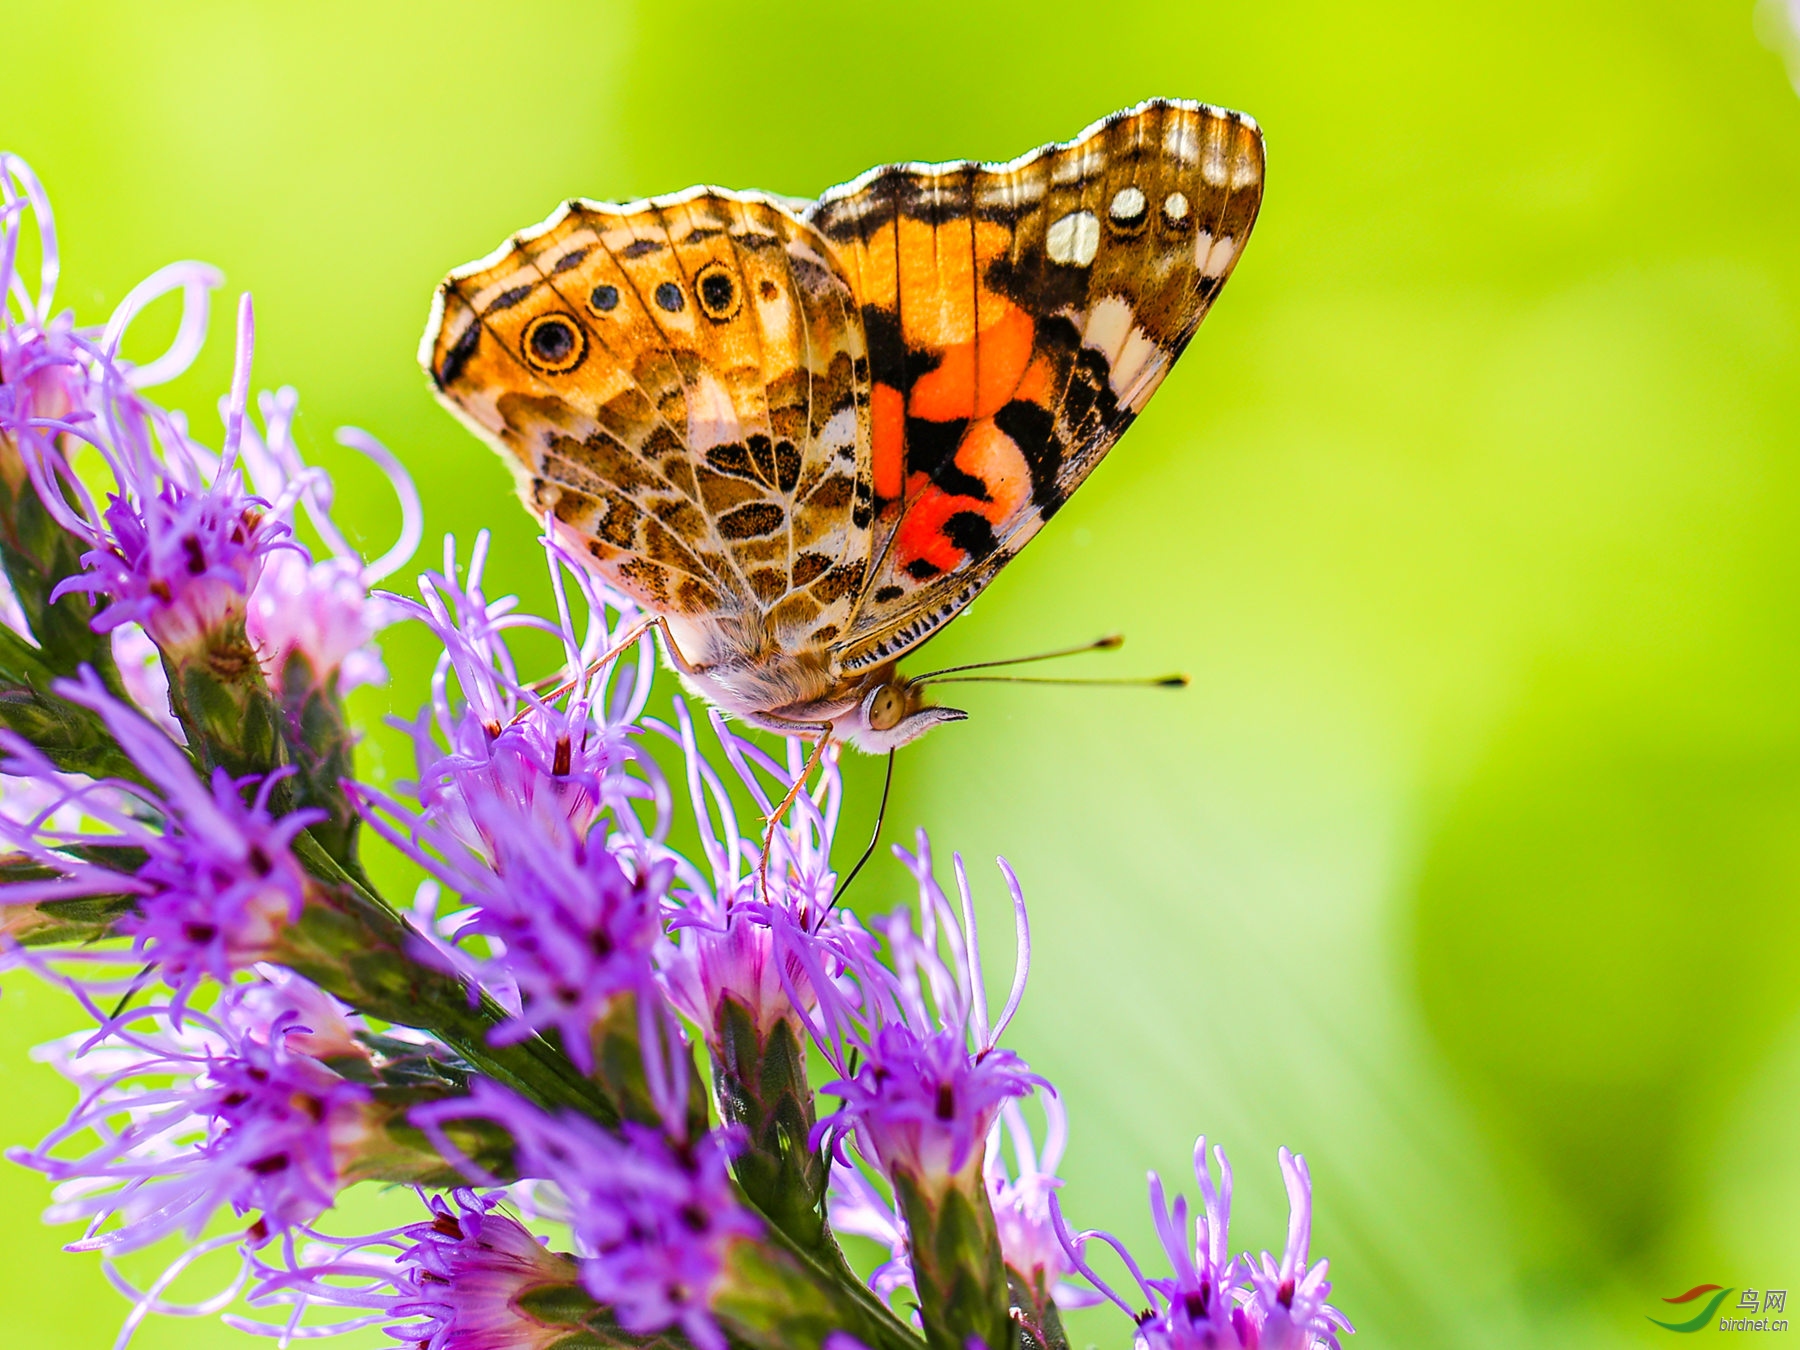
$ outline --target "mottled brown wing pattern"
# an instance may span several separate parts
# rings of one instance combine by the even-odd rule
[[[450,407],[515,463],[528,508],[552,514],[561,534],[588,553],[603,576],[660,614],[706,617],[712,640],[749,651],[827,643],[843,630],[865,575],[870,519],[869,373],[861,324],[852,295],[818,234],[766,196],[699,189],[625,206],[577,202],[444,282],[422,356]],[[724,655],[701,649],[684,654],[701,663]]]
[[[1067,144],[1049,146],[1008,165],[906,165],[877,170],[827,194],[807,218],[826,236],[860,303],[874,381],[871,394],[874,525],[871,568],[848,630],[833,652],[845,676],[886,663],[925,639],[966,605],[1073,492],[1140,411],[1193,334],[1241,252],[1260,205],[1264,161],[1260,132],[1248,117],[1198,104],[1160,100],[1109,117]]]

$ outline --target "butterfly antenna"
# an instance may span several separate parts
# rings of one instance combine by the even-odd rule
[[[911,683],[920,684],[963,672],[992,669],[1053,659],[1100,650],[1115,650],[1124,644],[1123,634],[1113,633],[1084,644],[1021,657],[992,660],[944,668],[913,677]]]
[[[1182,688],[1190,685],[1190,678],[1184,672],[1157,677],[1071,678],[988,675],[964,675],[941,678],[933,683],[983,682],[988,683],[1018,683],[1048,685],[1125,687],[1153,687]]]
[[[835,891],[825,911],[821,914],[818,926],[822,926],[825,920],[834,909],[873,854],[879,842],[891,791],[896,750],[889,749],[883,789],[872,834],[867,845],[850,871]]]

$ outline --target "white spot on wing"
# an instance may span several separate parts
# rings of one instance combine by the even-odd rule
[[[851,406],[839,410],[821,427],[818,439],[821,446],[834,450],[854,444],[857,430],[856,408]]]
[[[1225,186],[1229,181],[1229,169],[1225,155],[1226,148],[1222,139],[1217,136],[1208,139],[1201,165],[1201,176],[1210,185],[1217,187]]]
[[[1053,185],[1064,186],[1079,182],[1099,175],[1106,167],[1106,157],[1103,145],[1097,140],[1069,148],[1069,152],[1052,161],[1050,178]]]
[[[1092,263],[1097,251],[1100,235],[1098,219],[1093,213],[1085,210],[1068,214],[1051,225],[1046,235],[1046,248],[1051,261],[1063,265],[1085,267]]]
[[[1164,149],[1169,155],[1186,164],[1193,164],[1199,161],[1199,146],[1195,121],[1193,117],[1177,114],[1172,117],[1165,132]]]
[[[1082,345],[1099,351],[1110,365],[1116,361],[1132,330],[1133,312],[1131,305],[1124,299],[1117,296],[1108,296],[1091,306],[1084,329]]]
[[[1232,159],[1229,186],[1235,189],[1245,187],[1258,181],[1260,174],[1254,156],[1246,151],[1242,150]]]
[[[743,438],[735,407],[727,391],[719,381],[703,369],[696,384],[687,391],[688,423],[688,443],[694,452],[699,453],[718,445],[733,442]]]
[[[1146,199],[1144,193],[1135,186],[1128,186],[1119,190],[1114,196],[1109,207],[1109,215],[1116,221],[1123,223],[1133,222],[1141,218],[1146,208]]]
[[[1133,327],[1113,364],[1110,377],[1111,388],[1119,401],[1135,413],[1140,411],[1161,382],[1169,367],[1169,357],[1159,345],[1139,328]]]
[[[1204,277],[1221,277],[1229,270],[1237,249],[1234,238],[1228,234],[1215,240],[1203,230],[1197,237],[1195,257],[1196,266]]]
[[[1166,216],[1171,222],[1179,222],[1185,219],[1189,212],[1189,203],[1186,195],[1178,191],[1170,194],[1164,202],[1163,209]]]

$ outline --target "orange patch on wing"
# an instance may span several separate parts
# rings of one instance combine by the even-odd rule
[[[871,417],[873,486],[876,497],[885,500],[900,496],[903,479],[905,402],[900,392],[888,384],[878,382],[873,385],[871,396]]]
[[[995,425],[991,418],[982,418],[969,426],[955,453],[954,461],[957,467],[983,483],[989,500],[972,506],[996,526],[1012,515],[1028,498],[1031,483],[1029,469],[1023,454],[1015,442]]]
[[[1034,402],[1046,407],[1055,365],[1048,354],[1042,354],[1030,363],[1014,392],[1014,398]]]
[[[1002,313],[993,323],[982,327],[976,340],[947,348],[936,368],[917,379],[910,393],[909,410],[913,416],[936,421],[989,417],[1013,397],[1030,360],[1036,325],[1028,313],[997,298],[993,306]],[[984,303],[983,318],[989,313]]]
[[[862,305],[876,305],[889,310],[895,309],[897,297],[897,278],[895,264],[895,226],[891,221],[868,235],[863,251],[864,260],[859,268],[855,283],[857,302]],[[854,259],[855,253],[853,249],[850,256]]]
[[[910,476],[909,490],[912,495],[894,544],[894,565],[903,572],[909,563],[922,558],[942,572],[952,571],[964,561],[966,554],[944,535],[944,526],[952,516],[965,511],[981,511],[985,504],[965,496],[948,494],[921,473]]]
[[[1036,334],[1036,323],[1028,313],[1003,300],[991,308],[985,295],[982,302],[982,325],[978,338],[979,363],[975,417],[989,417],[1012,398],[1030,362]],[[993,310],[1001,311],[990,319]]]
[[[976,396],[975,378],[976,374],[975,347],[974,343],[962,343],[942,351],[938,366],[915,381],[909,398],[908,409],[912,416],[935,421],[950,421],[972,417]]]
[[[896,303],[901,315],[903,338],[909,346],[930,349],[946,349],[972,339],[975,329],[975,288],[978,269],[1009,250],[1012,236],[1009,228],[991,221],[977,221],[972,238],[968,218],[946,221],[941,228],[919,218],[902,217],[898,223],[897,256],[892,225],[885,226],[868,240],[869,269],[878,272],[882,266],[897,267],[898,295]],[[981,302],[984,316],[990,303],[1001,305],[999,298],[984,294]],[[871,284],[885,289],[886,283],[871,276]]]

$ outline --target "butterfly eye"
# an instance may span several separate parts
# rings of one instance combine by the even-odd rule
[[[866,719],[871,729],[878,731],[890,731],[902,721],[905,713],[905,700],[892,684],[885,684],[877,689],[871,697],[867,708]]]
[[[1115,193],[1108,208],[1108,220],[1115,233],[1123,235],[1133,235],[1141,231],[1148,219],[1148,201],[1142,190],[1135,186],[1126,186]]]
[[[653,296],[658,306],[669,313],[676,313],[683,309],[685,301],[681,288],[673,282],[663,282],[657,286]]]
[[[737,281],[726,264],[717,261],[706,264],[695,276],[695,291],[701,311],[714,322],[725,322],[735,316],[740,307],[741,301]]]
[[[594,286],[588,298],[588,305],[595,313],[603,313],[611,311],[616,308],[619,302],[619,292],[616,286],[608,284]]]
[[[578,367],[586,355],[586,339],[570,316],[558,313],[548,313],[537,317],[528,324],[522,336],[521,347],[528,362],[537,369],[554,374],[566,373]]]

